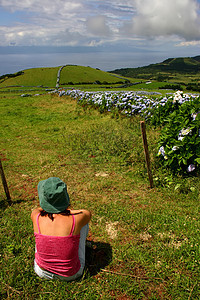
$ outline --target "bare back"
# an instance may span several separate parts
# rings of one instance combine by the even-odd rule
[[[66,236],[70,235],[72,229],[73,223],[73,219],[72,215],[74,215],[75,219],[75,226],[72,235],[76,235],[80,233],[81,228],[88,223],[91,217],[91,213],[89,211],[85,210],[70,210],[70,215],[53,214],[54,219],[53,221],[47,216],[41,216],[40,214],[38,221],[41,234],[45,235],[54,236]],[[41,212],[41,208],[37,208],[32,212],[31,216],[33,224],[34,232],[38,233],[37,219],[37,215]]]

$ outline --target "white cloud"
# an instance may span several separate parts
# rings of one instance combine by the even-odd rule
[[[184,41],[200,40],[200,26],[199,5],[197,0],[96,0],[22,0],[0,0],[0,7],[10,13],[10,20],[6,21],[7,26],[0,26],[0,46],[13,44],[18,45],[54,45],[58,46],[63,45],[101,45],[104,43],[112,43],[120,41],[132,41],[136,43],[136,40],[147,39],[165,38],[172,40],[176,37],[176,43]],[[18,18],[13,19],[17,12]]]
[[[12,12],[19,11],[25,11],[41,13],[45,13],[48,15],[54,14],[58,13],[59,15],[62,14],[71,12],[76,11],[82,8],[83,6],[82,1],[79,1],[73,0],[73,2],[68,0],[62,1],[64,0],[55,0],[57,1],[51,0],[22,0],[24,1],[18,0],[1,0],[1,6]]]
[[[199,6],[198,2],[194,0],[135,0],[135,5],[137,13],[133,18],[131,24],[126,25],[127,33],[147,37],[166,36],[176,35],[187,40],[200,39],[200,25],[198,12]]]

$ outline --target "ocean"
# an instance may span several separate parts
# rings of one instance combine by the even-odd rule
[[[25,69],[41,67],[53,67],[65,65],[70,64],[74,65],[89,66],[93,68],[98,68],[104,71],[109,71],[114,70],[118,68],[137,67],[159,62],[167,58],[167,57],[161,55],[155,54],[146,54],[139,52],[127,52],[123,53],[119,52],[108,52],[74,53],[9,53],[0,53],[0,76],[2,75],[19,72]]]

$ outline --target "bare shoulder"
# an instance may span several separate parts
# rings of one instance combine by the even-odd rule
[[[80,225],[84,226],[86,224],[90,221],[91,217],[91,212],[89,210],[83,209],[79,209],[81,210],[70,210],[71,214],[73,214],[75,217],[77,221],[81,223]]]
[[[31,213],[31,217],[32,221],[35,219],[38,214],[39,213],[40,213],[42,209],[39,207],[34,209],[33,209]]]

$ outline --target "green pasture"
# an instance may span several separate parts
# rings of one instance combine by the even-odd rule
[[[11,87],[21,86],[28,87],[38,87],[42,86],[49,87],[54,87],[56,86],[57,74],[60,67],[56,67],[52,68],[35,68],[24,70],[22,75],[16,77],[10,78],[6,78],[2,80],[0,80],[0,88]]]
[[[159,91],[163,95],[172,92],[177,89],[182,90],[187,93],[190,92],[194,93],[194,91],[187,90],[187,84],[195,84],[197,89],[199,84],[199,74],[189,73],[188,74],[175,72],[169,73],[160,71],[150,74],[147,68],[147,73],[143,74],[136,73],[136,77],[125,77],[118,74],[111,73],[88,67],[73,65],[67,65],[62,68],[60,73],[59,88],[72,89],[78,89],[94,91],[111,90],[148,91],[153,92]],[[0,79],[0,93],[10,93],[15,92],[15,94],[22,93],[26,93],[30,94],[37,93],[46,92],[47,89],[52,89],[56,88],[58,71],[62,66],[57,67],[47,68],[36,68],[23,70],[21,75],[12,77],[6,76]],[[192,89],[195,89],[194,85]]]
[[[115,84],[119,82],[124,83],[128,78],[123,78],[118,75],[114,75],[107,72],[104,72],[98,69],[92,69],[94,68],[72,65],[67,65],[61,70],[60,75],[60,86],[79,84],[102,84],[111,84],[111,83]],[[40,86],[49,87],[56,87],[57,77],[58,71],[61,67],[56,67],[52,68],[36,68],[24,70],[22,75],[10,78],[6,77],[0,80],[0,88],[11,87],[42,87]]]
[[[146,168],[140,126],[140,117],[125,118],[107,113],[103,114],[91,108],[82,107],[69,97],[59,97],[53,93],[30,97],[22,97],[13,93],[0,93],[0,155],[12,199],[12,206],[8,205],[2,184],[0,184],[1,219],[1,231],[0,252],[1,270],[0,295],[1,299],[129,299],[153,300],[158,299],[195,300],[199,299],[199,215],[200,185],[199,178],[174,176],[158,165],[157,158],[157,144],[160,130],[146,126],[154,186],[150,190]],[[74,282],[45,281],[36,276],[33,270],[34,250],[34,239],[30,215],[32,209],[38,205],[37,186],[38,182],[51,176],[59,177],[67,183],[72,208],[85,208],[91,210],[92,214],[88,239],[91,243],[91,247],[86,249],[86,267],[82,278]]]
[[[114,75],[107,72],[102,71],[98,69],[96,69],[89,67],[70,65],[68,65],[63,68],[61,72],[61,75],[60,86],[72,83],[75,84],[85,84],[83,83],[92,84],[90,83],[98,84],[98,82],[104,84],[109,84],[113,83],[114,84],[120,81],[121,83],[125,82],[126,78],[121,77],[118,75]]]

